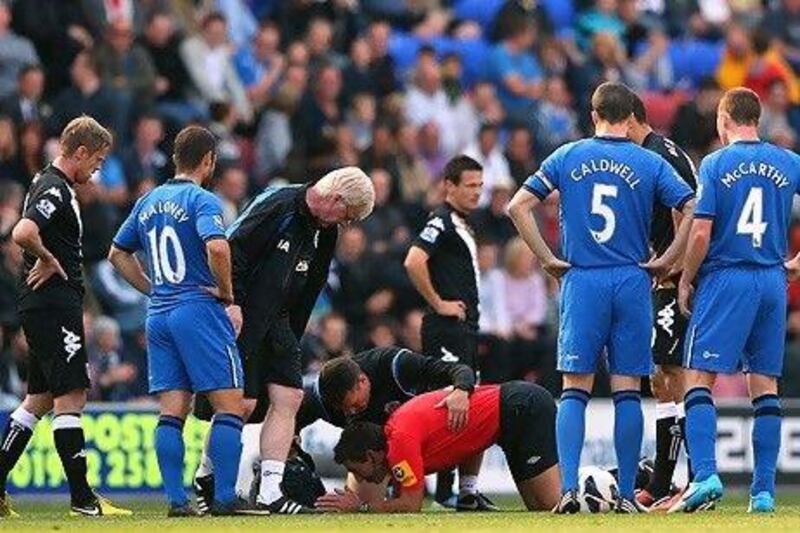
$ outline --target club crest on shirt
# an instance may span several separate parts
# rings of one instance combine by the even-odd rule
[[[45,191],[45,194],[49,194],[57,198],[58,198],[59,201],[63,201],[63,198],[61,192],[58,188],[54,186]]]
[[[411,487],[417,484],[417,479],[408,462],[404,460],[392,467],[392,476],[402,487]]]

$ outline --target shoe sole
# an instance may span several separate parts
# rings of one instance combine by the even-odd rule
[[[681,501],[668,511],[668,513],[683,512],[690,513],[698,511],[704,511],[713,509],[718,501],[722,498],[722,491],[715,490],[708,493],[702,501],[694,507],[690,507],[688,499]]]

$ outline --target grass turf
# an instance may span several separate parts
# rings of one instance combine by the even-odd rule
[[[498,501],[507,511],[496,513],[470,513],[458,514],[446,511],[427,510],[418,515],[329,515],[305,517],[266,517],[166,519],[164,504],[156,500],[117,500],[130,506],[135,514],[131,517],[81,518],[67,516],[66,500],[23,500],[13,506],[23,516],[15,519],[0,519],[0,530],[17,531],[57,531],[106,532],[117,531],[182,532],[200,533],[204,531],[316,531],[354,533],[365,531],[381,531],[440,533],[465,533],[475,531],[525,531],[538,530],[552,532],[606,531],[643,533],[647,532],[706,531],[800,531],[800,493],[779,496],[779,511],[773,515],[750,515],[746,513],[747,499],[740,495],[728,496],[716,511],[694,514],[627,516],[613,514],[558,516],[547,513],[528,513],[521,511],[519,501],[511,499]]]

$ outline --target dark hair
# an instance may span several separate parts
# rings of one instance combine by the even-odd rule
[[[632,105],[633,109],[632,113],[634,117],[639,124],[643,124],[647,123],[648,119],[647,112],[645,105],[643,101],[636,93],[632,93]]]
[[[598,87],[593,93],[591,101],[593,111],[597,113],[600,118],[613,124],[617,124],[623,122],[629,118],[633,111],[632,98],[633,93],[625,84],[614,82],[605,82]]]
[[[175,139],[173,159],[176,168],[179,172],[186,171],[193,171],[200,165],[204,157],[209,153],[216,154],[216,138],[210,131],[205,128],[198,126],[188,126],[179,132]]]
[[[202,19],[201,24],[201,29],[207,29],[210,24],[214,22],[221,22],[225,24],[228,22],[225,15],[220,12],[215,11],[209,13]]]
[[[432,45],[428,44],[423,44],[419,49],[416,57],[420,57],[424,55],[432,55],[435,59],[436,54],[436,50],[435,49]]]
[[[345,396],[356,386],[359,377],[362,373],[361,369],[355,361],[348,357],[341,357],[325,363],[320,372],[319,379],[319,390],[323,403],[340,410]]]
[[[334,459],[336,463],[343,464],[346,462],[361,462],[366,459],[366,455],[368,450],[379,451],[383,451],[387,450],[387,443],[382,426],[368,422],[356,422],[345,427],[341,434],[339,441],[334,448]]]
[[[485,122],[480,125],[479,132],[479,136],[481,136],[487,132],[491,132],[498,133],[498,128],[497,124],[490,122]]]
[[[27,75],[32,72],[38,71],[43,73],[44,72],[41,65],[33,63],[28,63],[21,68],[18,73],[18,80],[22,79]]]
[[[720,108],[730,115],[731,119],[738,125],[748,125],[757,126],[760,118],[761,110],[760,100],[757,94],[749,88],[739,87],[730,90],[723,96],[720,102]]]
[[[698,86],[698,91],[711,90],[719,90],[720,88],[719,83],[714,76],[708,76],[701,79],[701,80]]]
[[[465,155],[458,155],[453,158],[447,163],[442,172],[443,179],[457,185],[460,183],[462,174],[467,171],[482,171],[483,169],[482,165],[472,158]]]
[[[756,29],[751,35],[751,41],[753,50],[757,55],[761,56],[768,51],[770,47],[770,43],[771,39],[769,34],[762,29]]]

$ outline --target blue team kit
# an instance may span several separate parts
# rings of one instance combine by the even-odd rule
[[[114,238],[114,246],[130,252],[143,251],[152,287],[146,327],[148,347],[150,393],[168,390],[188,390],[196,392],[242,387],[242,369],[233,328],[222,305],[204,289],[216,283],[208,265],[206,249],[206,241],[225,237],[221,203],[215,195],[184,179],[173,179],[149,193],[138,201]]]
[[[782,373],[786,327],[787,282],[783,265],[787,252],[787,235],[793,197],[797,192],[800,179],[800,157],[785,149],[760,141],[738,141],[706,157],[700,165],[696,218],[713,220],[709,251],[698,275],[698,284],[685,345],[684,366],[710,372],[732,373],[742,370],[777,377]]]
[[[542,200],[557,189],[560,195],[561,248],[564,259],[572,265],[562,280],[559,341],[558,346],[558,370],[570,373],[595,373],[603,351],[607,350],[609,371],[613,374],[640,376],[650,375],[652,368],[651,341],[653,323],[649,274],[638,265],[649,260],[649,236],[654,204],[658,202],[679,210],[693,195],[692,190],[663,158],[624,138],[598,136],[564,145],[548,157],[523,186]]]

